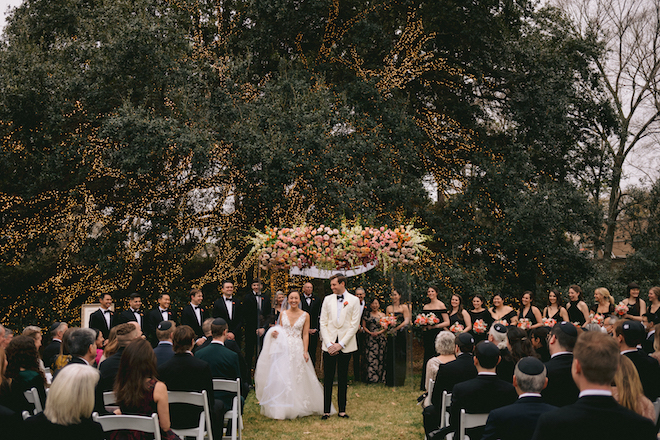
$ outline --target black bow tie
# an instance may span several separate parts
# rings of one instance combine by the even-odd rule
[[[262,295],[260,294],[256,294],[255,292],[255,297],[262,297]]]
[[[198,306],[194,306],[192,307],[196,310],[199,310],[201,308]]]
[[[342,301],[344,298],[344,296],[342,295],[338,295],[337,298],[338,301]]]
[[[106,310],[102,312],[105,313],[103,314],[110,313],[110,310]]]

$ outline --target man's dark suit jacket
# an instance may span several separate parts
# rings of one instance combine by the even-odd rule
[[[457,384],[477,377],[477,371],[474,362],[474,358],[472,354],[468,353],[462,353],[455,360],[439,366],[435,379],[435,383],[431,400],[436,409],[441,409],[442,391],[452,392],[453,388]]]
[[[241,374],[238,355],[230,349],[221,344],[211,343],[209,346],[195,353],[195,357],[206,362],[210,365],[211,371],[213,378],[234,380],[238,378],[243,382]],[[232,400],[233,394],[221,391],[215,391],[215,399],[222,400],[226,409],[232,409]]]
[[[117,318],[116,323],[117,325],[130,322],[137,322],[137,319],[132,311],[129,309],[121,312]],[[140,309],[139,314],[141,317],[141,328],[144,329],[145,323],[146,325],[144,314]]]
[[[224,297],[223,295],[214,302],[213,314],[213,318],[223,318],[228,324],[229,332],[234,333],[236,341],[241,341],[242,337],[242,328],[244,324],[244,320],[243,313],[240,302],[235,297],[232,297],[233,311],[231,320],[229,316]]]
[[[159,367],[172,358],[174,354],[173,345],[170,343],[163,342],[159,342],[159,344],[154,348],[154,352],[156,356],[157,360],[157,366]]]
[[[572,377],[571,370],[573,359],[573,353],[559,354],[545,363],[547,371],[548,385],[541,393],[544,401],[549,404],[559,407],[570,405],[578,400],[579,390],[575,384]]]
[[[159,378],[164,382],[167,387],[168,391],[184,391],[199,392],[206,390],[210,410],[212,415],[215,401],[213,389],[211,369],[208,363],[188,353],[175,353],[171,359],[158,367]],[[185,404],[171,404],[170,416],[171,422],[173,427],[183,429],[196,426],[199,421],[199,415],[201,410]]]
[[[54,340],[44,348],[42,355],[43,362],[46,367],[50,367],[54,361],[57,355],[59,355],[61,346],[61,341],[57,340]]]
[[[256,330],[259,328],[263,328],[266,320],[270,313],[271,308],[271,304],[269,299],[266,295],[262,295],[262,308],[260,314],[258,311],[256,298],[252,291],[250,292],[243,297],[240,308],[242,312],[246,335],[256,334]]]
[[[534,433],[539,417],[546,412],[557,409],[557,407],[544,403],[541,397],[527,396],[518,399],[515,403],[494,410],[490,412],[482,440],[529,440]]]
[[[630,439],[641,440],[656,440],[656,432],[654,424],[649,420],[618,404],[611,396],[585,396],[578,399],[575,403],[544,414],[539,419],[534,435],[533,440],[583,440],[587,439],[612,440]]]
[[[158,341],[156,335],[156,331],[157,327],[163,320],[162,313],[161,315],[160,310],[157,306],[156,308],[151,310],[146,313],[145,320],[145,324],[143,328],[143,331],[153,346],[157,345]],[[167,321],[175,321],[175,317],[170,308],[167,313],[168,313],[168,317]]]
[[[653,402],[660,396],[660,367],[657,360],[641,350],[634,351],[623,354],[632,361],[636,368],[638,373],[644,390],[644,394]]]
[[[114,387],[114,382],[117,375],[122,354],[124,350],[123,346],[114,354],[102,362],[99,367],[100,379],[98,385],[101,391],[111,391]]]
[[[88,327],[99,330],[103,335],[104,339],[108,339],[110,329],[116,325],[114,314],[114,312],[110,311],[110,327],[108,327],[103,312],[99,309],[91,314]]]
[[[507,382],[512,383],[515,366],[515,363],[508,348],[500,349],[500,361],[496,368],[496,372],[498,377]]]
[[[466,413],[488,413],[493,410],[514,403],[517,399],[517,394],[513,385],[500,379],[495,375],[479,375],[475,378],[456,384],[452,391],[452,399],[450,415],[450,421],[451,431],[458,432],[460,419],[460,410],[465,409]],[[466,429],[466,434],[472,439],[479,439],[483,436],[484,427]]]
[[[653,353],[655,351],[653,347],[654,342],[655,338],[655,331],[653,331],[648,333],[646,338],[642,343],[642,347],[643,351],[649,354]]]
[[[183,308],[181,315],[181,325],[187,325],[191,327],[195,333],[197,338],[204,336],[202,329],[202,325],[197,321],[197,317],[190,303]],[[208,313],[205,308],[200,306],[201,315],[202,323],[208,318]]]

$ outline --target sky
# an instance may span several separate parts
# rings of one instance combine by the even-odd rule
[[[631,185],[636,186],[647,186],[652,182],[660,178],[660,142],[657,138],[644,148],[640,148],[627,158],[624,167],[624,174],[622,184],[623,188]],[[9,7],[15,7],[21,4],[22,0],[0,0],[0,29],[4,30],[6,14]]]

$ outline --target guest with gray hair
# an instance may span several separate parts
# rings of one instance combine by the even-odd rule
[[[426,371],[426,381],[425,386],[427,394],[429,391],[429,379],[435,379],[440,365],[456,360],[455,352],[456,342],[456,338],[452,332],[442,331],[436,337],[434,342],[435,346],[435,350],[438,356],[432,358],[427,362]],[[424,404],[425,407],[431,404],[430,398]]]
[[[72,357],[69,364],[82,364],[91,366],[96,356],[96,330],[89,328],[77,328],[71,332],[67,341],[69,350]]]
[[[44,349],[42,353],[42,358],[46,366],[50,367],[55,360],[55,359],[59,354],[61,349],[62,339],[64,334],[68,328],[68,324],[65,322],[54,322],[49,329],[51,341]]]
[[[541,361],[533,357],[525,357],[516,364],[513,377],[513,384],[518,394],[518,399],[515,403],[490,411],[482,440],[500,439],[505,440],[517,440],[530,439],[534,432],[539,417],[546,412],[556,409],[556,407],[543,402],[540,392],[547,385],[546,368]]]

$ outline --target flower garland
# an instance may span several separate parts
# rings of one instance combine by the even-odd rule
[[[377,262],[383,272],[387,272],[391,268],[411,265],[419,261],[420,255],[429,251],[422,243],[429,238],[411,225],[401,225],[393,229],[386,226],[376,227],[364,227],[358,223],[351,227],[344,220],[339,228],[322,225],[315,227],[304,224],[287,228],[266,227],[265,232],[256,231],[250,240],[253,245],[250,255],[256,255],[261,268],[265,270],[287,270],[292,267],[304,268],[315,267],[322,269],[349,269]]]

